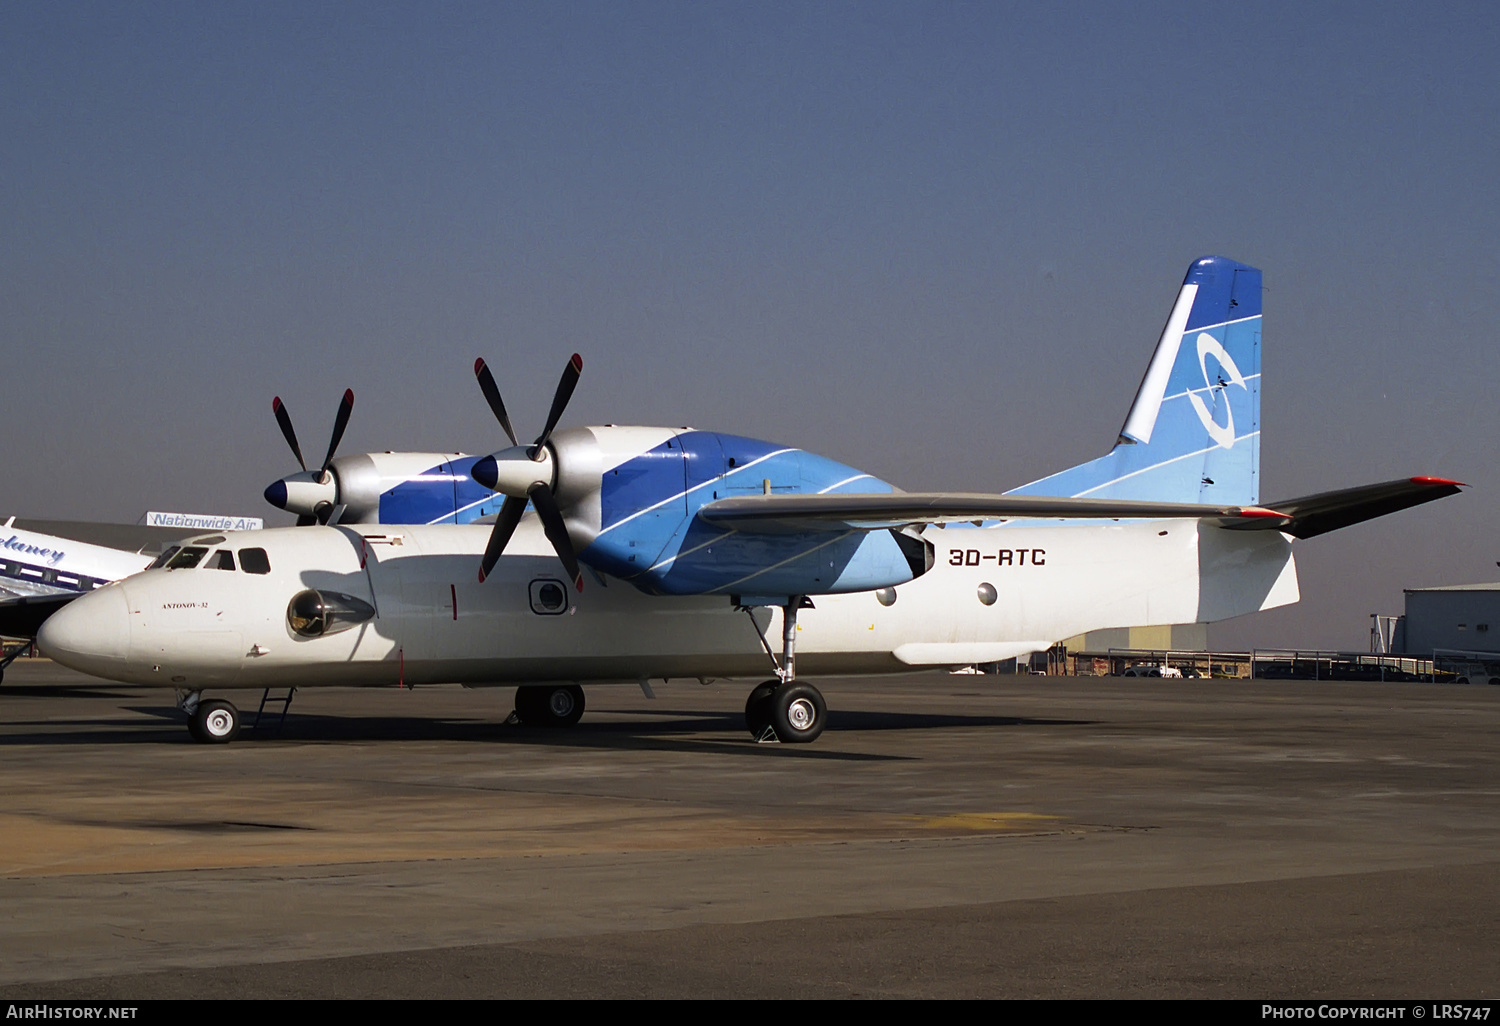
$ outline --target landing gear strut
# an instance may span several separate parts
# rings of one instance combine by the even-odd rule
[[[784,610],[783,652],[777,679],[763,682],[753,689],[746,702],[745,715],[747,728],[757,741],[780,741],[784,743],[808,743],[816,739],[826,726],[827,708],[822,695],[814,686],[795,680],[795,646],[797,611],[807,603],[805,596],[791,596]]]

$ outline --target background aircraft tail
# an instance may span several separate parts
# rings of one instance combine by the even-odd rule
[[[1254,505],[1259,502],[1261,271],[1225,258],[1209,256],[1192,263],[1114,448],[1105,456],[1012,490],[1006,494]]]

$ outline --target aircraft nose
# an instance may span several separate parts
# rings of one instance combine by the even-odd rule
[[[122,669],[128,655],[129,639],[129,606],[122,587],[116,585],[80,596],[50,616],[42,625],[37,636],[37,644],[42,654],[65,666],[98,676],[108,677]]]

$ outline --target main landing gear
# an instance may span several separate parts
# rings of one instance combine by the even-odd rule
[[[783,652],[778,678],[760,683],[748,696],[745,709],[746,726],[757,741],[779,741],[785,743],[808,743],[820,736],[826,726],[827,714],[826,701],[813,685],[795,680],[795,639],[797,612],[806,600],[804,596],[792,596],[784,608]]]
[[[576,685],[528,685],[517,688],[515,699],[515,713],[521,723],[528,726],[549,727],[570,727],[578,723],[584,711],[585,703],[583,689]]]

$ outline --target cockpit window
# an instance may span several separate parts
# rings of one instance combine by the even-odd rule
[[[154,569],[163,567],[180,550],[180,546],[171,546],[164,551],[149,565],[147,569]]]
[[[188,569],[196,567],[207,551],[205,547],[188,546],[183,548],[165,564],[167,569]]]
[[[233,552],[227,549],[223,549],[215,552],[204,566],[207,568],[232,571],[236,570]]]
[[[238,550],[240,566],[243,571],[253,574],[270,574],[270,564],[265,550],[261,548],[247,548]]]

